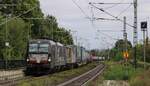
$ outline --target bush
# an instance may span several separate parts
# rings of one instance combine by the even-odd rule
[[[123,56],[121,52],[118,52],[114,58],[114,61],[119,61],[123,59]]]
[[[137,75],[137,71],[135,71],[133,67],[131,65],[127,65],[129,66],[127,67],[118,63],[112,63],[114,64],[109,64],[108,68],[107,68],[105,73],[104,74],[104,79],[109,80],[130,80],[132,76],[133,77],[136,73]],[[139,72],[141,69],[138,69]]]
[[[127,78],[126,73],[126,71],[121,67],[123,66],[117,65],[119,66],[115,65],[117,66],[113,66],[109,69],[108,70],[104,75],[105,79],[108,80],[122,80],[127,79],[126,76]]]

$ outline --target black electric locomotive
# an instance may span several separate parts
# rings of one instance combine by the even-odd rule
[[[30,40],[28,44],[28,53],[26,59],[27,62],[26,71],[27,74],[34,73],[48,73],[52,71],[59,70],[63,69],[63,68],[75,66],[75,67],[79,66],[83,64],[86,64],[89,58],[89,54],[86,52],[85,48],[79,46],[71,45],[64,46],[63,44],[46,39],[32,39],[34,40]]]

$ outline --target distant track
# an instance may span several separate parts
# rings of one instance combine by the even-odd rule
[[[18,82],[21,80],[23,80],[28,78],[30,77],[21,77],[19,78],[15,78],[7,80],[4,80],[0,81],[0,86],[15,86],[17,83]]]
[[[29,82],[32,81],[45,78],[49,76],[47,75],[41,75],[43,76],[38,75],[37,77],[35,76],[26,76],[14,78],[12,78],[8,80],[7,79],[5,80],[0,80],[0,86],[16,86],[21,80],[25,80]],[[14,74],[14,76],[15,76],[15,75]]]
[[[26,76],[22,77],[14,78],[7,80],[0,80],[0,86],[16,86],[21,80],[25,80],[30,82],[31,81],[37,80],[38,79],[42,79],[48,77],[48,75],[44,75],[42,76],[37,77],[31,76]]]
[[[93,80],[94,79],[100,74],[102,73],[105,67],[105,65],[103,64],[101,64],[99,65],[93,69],[81,75],[70,80],[56,86],[85,86],[88,82]]]
[[[24,78],[24,71],[23,73],[24,68],[22,68],[18,70],[1,70],[0,75],[0,86],[8,86],[9,83],[17,81]]]

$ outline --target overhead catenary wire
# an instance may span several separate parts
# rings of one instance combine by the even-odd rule
[[[103,42],[104,42],[109,45],[112,46],[114,46],[114,44],[107,41],[102,38]]]
[[[119,21],[116,19],[104,18],[98,18],[94,17],[93,20],[93,21],[96,20],[104,20],[115,21]]]
[[[92,3],[89,3],[90,5],[101,11],[114,18],[117,20],[121,21],[119,22],[125,22],[121,19],[120,19],[117,17],[108,12],[103,9],[93,5]],[[133,28],[135,26],[130,25],[132,24],[126,23],[127,25]]]
[[[97,18],[93,16],[95,16],[94,13],[92,5],[91,8],[91,12],[92,16],[91,20],[93,24],[94,20],[107,20],[116,21],[116,19],[112,19],[104,18]],[[89,19],[90,19],[90,18],[89,17]]]
[[[72,0],[73,2],[80,10],[86,17],[87,18],[91,20],[93,26],[93,22],[94,16],[93,7],[91,7],[92,18],[90,18],[80,6],[73,0]],[[111,39],[116,40],[120,40],[115,38],[114,38],[104,33],[100,32],[101,33]],[[115,18],[116,19],[110,19],[104,18],[100,18],[98,19],[109,20],[119,20]]]
[[[5,6],[3,7],[9,6],[10,7],[19,5],[17,4],[0,4],[0,6]]]
[[[1,23],[0,22],[0,26],[3,25],[8,22],[14,19],[21,17],[21,16],[26,14],[35,9],[36,7],[37,9],[37,4],[36,6],[28,10],[22,14],[19,15],[9,19],[10,20],[5,21]]]
[[[113,40],[118,40],[120,39],[114,38],[111,36],[107,34],[100,31],[96,31],[104,35]]]
[[[117,6],[118,5],[120,4],[115,5],[117,4],[115,4],[113,5],[102,9],[109,9]]]
[[[104,34],[102,35],[112,40],[114,40],[118,41],[120,39],[114,38],[111,36],[109,36],[109,35],[102,32],[98,30],[97,32],[102,33],[100,34]],[[109,45],[114,45],[110,43],[109,43]],[[91,26],[94,28],[94,25]],[[99,39],[99,38],[98,37],[98,39]]]
[[[104,38],[100,38],[103,40],[102,41],[111,46],[114,46],[113,43],[107,42],[109,41],[104,40]],[[99,39],[99,38],[95,38],[98,39]]]
[[[0,4],[0,6],[9,7],[11,7],[19,5],[32,5],[30,4]]]
[[[103,8],[104,9],[106,10],[107,9],[113,8],[119,5],[121,4],[119,3],[121,3],[125,0],[122,0],[118,3],[114,4],[111,6]]]
[[[7,7],[13,7],[19,5],[17,4],[0,4],[0,8],[2,6],[6,8]],[[7,20],[4,18],[1,19],[2,23],[0,23],[0,25],[2,25],[8,22],[10,20],[5,21]],[[18,4],[21,5],[31,6],[31,4]],[[27,13],[31,11],[29,8],[29,10],[23,13],[26,14],[26,12],[27,12]],[[14,17],[14,19],[19,17],[23,15],[19,15],[19,16]],[[31,9],[32,9],[32,8],[31,7]]]
[[[90,18],[80,6],[73,0],[72,1],[80,10],[84,15],[86,18]]]
[[[132,5],[131,3],[127,8],[120,12],[117,16],[118,17],[127,11]]]
[[[96,31],[99,32],[104,35],[114,40],[119,40],[117,39],[112,37],[100,31]],[[94,21],[90,21],[92,22],[92,26],[94,29],[95,26],[93,22]],[[91,12],[92,12],[92,11],[91,10]]]
[[[106,32],[122,32],[122,30],[99,30],[97,31]]]
[[[91,4],[103,4],[107,5],[114,4],[134,4],[132,3],[120,3],[122,2],[116,3],[104,3],[100,2],[100,3],[91,2]]]

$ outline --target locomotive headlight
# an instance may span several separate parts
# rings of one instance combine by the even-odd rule
[[[29,62],[29,59],[25,60],[28,62]]]
[[[49,57],[48,61],[51,62],[51,59]]]

